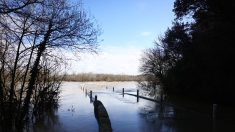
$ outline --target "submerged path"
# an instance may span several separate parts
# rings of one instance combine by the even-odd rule
[[[115,132],[145,132],[143,131],[152,132],[158,131],[161,132],[165,131],[178,132],[188,132],[186,131],[194,132],[205,131],[209,132],[216,129],[220,130],[227,131],[235,129],[235,120],[218,120],[214,123],[211,118],[200,113],[191,111],[187,108],[181,108],[179,103],[179,105],[175,105],[168,103],[162,108],[159,101],[153,99],[144,94],[146,92],[141,92],[139,103],[137,100],[137,87],[136,83],[132,82],[117,82],[113,83],[105,82],[90,82],[86,83],[76,82],[64,82],[62,89],[61,97],[62,95],[60,107],[58,111],[58,126],[62,128],[55,130],[59,132],[70,131],[79,131],[83,132],[92,131],[98,131],[100,127],[98,122],[95,117],[94,106],[94,100],[95,94],[102,103],[106,110],[108,114],[112,130]],[[122,88],[126,88],[125,90],[124,97],[122,94]],[[90,90],[94,91],[92,92],[93,96],[90,100]],[[115,91],[113,91],[113,87],[115,87]],[[48,122],[46,122],[47,126],[48,129]],[[47,132],[45,129],[41,130]],[[48,130],[52,130],[51,128]]]
[[[163,103],[165,105],[171,106],[176,108],[179,109],[186,111],[188,111],[196,113],[201,114],[201,116],[204,116],[210,118],[211,116],[211,114],[207,114],[193,110],[189,108],[182,107],[168,102],[163,101],[165,102],[162,102],[158,100],[142,96],[128,93],[124,93],[124,94],[137,97],[138,98],[140,98],[151,101],[161,104]]]

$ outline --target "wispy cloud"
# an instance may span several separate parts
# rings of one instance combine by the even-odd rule
[[[71,72],[77,72],[75,73],[85,72],[102,73],[121,74],[130,74],[134,75],[139,74],[138,70],[139,64],[139,60],[141,53],[142,49],[140,49],[133,47],[121,47],[107,46],[102,48],[102,52],[97,55],[83,54],[80,61],[73,61],[71,65]]]
[[[141,32],[140,35],[145,37],[148,36],[149,36],[153,33],[149,32],[144,31],[146,32]]]

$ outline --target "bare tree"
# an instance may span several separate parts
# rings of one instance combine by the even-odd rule
[[[55,52],[58,50],[66,50],[78,54],[81,52],[86,51],[95,52],[97,44],[97,37],[99,34],[99,29],[95,24],[92,19],[90,19],[79,4],[75,6],[70,5],[66,0],[35,0],[27,1],[22,0],[18,1],[12,0],[8,1],[0,0],[0,44],[1,42],[0,48],[0,100],[1,110],[0,116],[5,115],[1,120],[7,119],[11,122],[22,122],[22,120],[28,119],[29,111],[33,110],[36,114],[45,104],[45,100],[50,100],[49,104],[58,98],[59,88],[61,81],[61,76],[57,75],[59,74],[60,65],[64,62],[63,58],[58,57],[59,52]],[[12,114],[9,117],[5,112],[8,108]],[[22,124],[13,123],[9,125],[15,125],[22,126]]]
[[[164,51],[161,44],[155,42],[155,47],[153,48],[147,49],[143,54],[142,58],[140,59],[141,63],[141,65],[139,69],[142,74],[145,78],[146,81],[142,82],[139,82],[139,85],[142,87],[147,89],[151,91],[150,94],[156,95],[157,92],[160,96],[161,101],[163,100],[164,90],[163,84],[162,83],[164,80],[164,76],[168,66],[167,62],[165,60],[165,56]]]
[[[25,7],[30,5],[33,4],[41,3],[44,0],[0,0],[0,14],[7,14],[12,12],[16,12],[20,10],[21,9],[25,8]]]
[[[144,53],[140,61],[141,61],[142,64],[139,69],[142,74],[148,78],[147,80],[152,81],[152,86],[153,88],[162,81],[166,66],[166,63],[164,61],[164,53],[162,49],[156,44],[156,47],[155,47],[151,49],[147,49]]]
[[[25,117],[29,109],[30,100],[34,87],[37,75],[39,71],[38,67],[40,62],[41,57],[46,49],[53,48],[59,48],[74,49],[78,51],[87,49],[92,50],[96,44],[97,30],[94,30],[93,25],[86,16],[85,12],[78,10],[78,7],[72,7],[67,4],[64,0],[52,0],[45,2],[43,7],[41,7],[42,12],[39,12],[43,15],[39,20],[37,25],[40,30],[41,34],[39,37],[40,42],[38,45],[36,58],[33,66],[31,72],[29,83],[27,89],[26,97],[24,101],[23,112],[22,117]]]

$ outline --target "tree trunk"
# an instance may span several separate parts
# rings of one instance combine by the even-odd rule
[[[37,56],[32,69],[31,72],[31,74],[29,82],[27,89],[26,96],[24,102],[22,117],[22,120],[28,112],[29,108],[29,105],[31,97],[34,87],[36,78],[37,78],[38,70],[39,72],[38,66],[40,62],[40,59],[42,54],[45,49],[45,46],[46,42],[42,43],[41,43],[38,49],[38,51]]]
[[[12,108],[11,109],[12,106],[13,97],[14,93],[15,81],[15,77],[16,73],[17,65],[19,58],[20,53],[19,52],[22,42],[25,32],[25,29],[23,29],[23,31],[19,40],[17,51],[15,60],[14,64],[14,68],[13,68],[11,81],[10,92],[9,102],[10,104],[10,111]],[[26,26],[22,27],[25,28],[25,27]]]
[[[20,91],[19,104],[18,109],[20,109],[21,105],[22,101],[21,103],[22,99],[23,91],[25,85],[28,72],[32,57],[34,49],[34,45],[33,44],[32,48],[28,62],[24,76],[22,84]]]
[[[26,96],[24,102],[22,114],[20,119],[21,121],[24,120],[25,116],[28,114],[30,101],[34,88],[35,83],[37,76],[37,75],[39,71],[38,67],[40,63],[40,59],[42,55],[42,54],[45,50],[46,49],[46,45],[50,37],[52,30],[51,32],[52,25],[51,21],[48,26],[48,29],[45,35],[44,34],[44,38],[43,40],[39,45],[37,53],[37,56],[32,69],[31,72],[29,83],[27,89]]]

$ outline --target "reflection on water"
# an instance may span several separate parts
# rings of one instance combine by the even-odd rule
[[[136,97],[127,95],[122,96],[122,88],[125,88],[125,92],[136,94],[137,87],[135,82],[121,82],[107,83],[103,82],[95,83],[63,82],[60,103],[58,110],[51,111],[46,115],[49,115],[35,125],[33,130],[37,132],[78,132],[97,132],[99,129],[97,122],[94,115],[94,108],[89,96],[89,91],[92,90],[93,92],[93,98],[96,94],[98,98],[102,102],[108,112],[109,116],[112,126],[114,132],[129,132],[127,131],[138,132],[198,132],[223,131],[227,131],[232,128],[235,123],[234,120],[220,120],[213,122],[209,116],[194,111],[190,111],[168,105],[161,105],[157,103],[146,100],[140,98],[138,103]],[[86,88],[87,90],[87,95],[86,92]],[[80,88],[84,88],[84,90]]]
[[[41,116],[40,118],[35,121],[36,122],[33,126],[33,130],[29,130],[29,131],[40,132],[55,132],[60,130],[60,124],[58,116],[57,108],[53,109],[50,109],[52,110],[46,112],[42,115]]]

